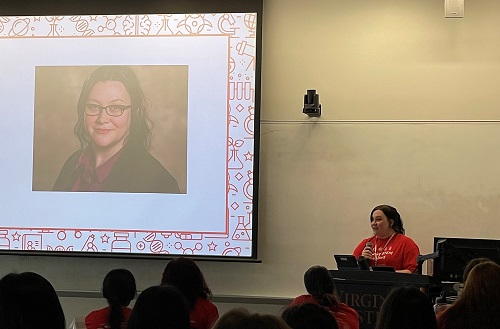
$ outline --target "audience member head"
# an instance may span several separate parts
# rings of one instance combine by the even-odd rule
[[[128,269],[113,269],[104,277],[102,289],[103,296],[108,302],[111,308],[109,319],[109,324],[111,329],[119,329],[124,319],[122,312],[122,307],[126,307],[135,298],[136,292],[136,283],[133,275]]]
[[[153,286],[148,288],[139,294],[130,317],[127,324],[127,329],[158,329],[162,328],[175,329],[190,329],[189,307],[186,299],[178,289],[172,286],[165,285],[163,286]]]
[[[479,309],[485,309],[490,308],[494,305],[500,306],[500,265],[499,265],[492,261],[483,261],[472,268],[469,273],[460,299],[467,300],[471,305],[475,305]]]
[[[490,259],[482,257],[478,258],[475,258],[469,261],[464,269],[463,274],[463,280],[461,281],[465,282],[468,276],[468,275],[474,266],[481,263],[491,261]]]
[[[424,293],[417,288],[412,286],[395,287],[387,296],[382,305],[379,313],[377,319],[376,329],[433,329],[437,328],[437,323],[434,311],[431,303]]]
[[[325,306],[338,306],[338,299],[336,293],[336,289],[335,284],[332,277],[330,273],[326,268],[322,266],[317,265],[311,267],[305,272],[304,277],[304,281],[305,287],[307,291],[320,305]]]
[[[193,260],[185,257],[179,257],[169,261],[164,270],[161,282],[162,285],[172,285],[179,289],[187,299],[190,305],[192,310],[198,297],[206,299],[212,296],[211,290],[208,287],[201,271]]]
[[[314,303],[304,303],[306,304],[295,305],[287,307],[282,313],[282,317],[289,326],[294,329],[338,329],[338,325],[333,315],[323,307]]]
[[[291,329],[284,320],[275,315],[267,314],[250,313],[249,311],[243,308],[236,308],[229,311],[219,318],[212,328],[213,329]]]
[[[500,328],[500,284],[500,266],[492,261],[485,261],[473,266],[468,275],[460,298],[438,315],[439,323],[440,328],[467,329],[465,328]]]
[[[372,209],[372,210],[370,214],[370,223],[371,223],[373,219],[372,220],[373,213],[377,210],[379,210],[383,212],[388,219],[393,221],[392,225],[392,229],[397,232],[401,234],[405,234],[405,228],[404,230],[402,219],[399,213],[396,208],[389,205],[379,205]]]
[[[22,273],[9,273],[0,280],[0,328],[13,329],[65,329],[65,317],[57,295],[53,287],[50,282],[40,275],[32,272],[26,272]]]

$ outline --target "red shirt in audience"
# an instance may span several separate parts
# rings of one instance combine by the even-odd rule
[[[343,303],[339,303],[337,307],[326,307],[332,313],[338,324],[338,329],[359,329],[359,318],[358,314],[354,309]],[[292,301],[291,305],[294,305],[306,303],[314,303],[318,304],[316,300],[313,296],[309,295],[302,295],[297,297]]]
[[[85,318],[85,323],[86,329],[100,329],[109,328],[109,324],[108,322],[110,311],[110,306],[102,309],[93,311],[88,314]],[[131,316],[132,309],[126,307],[122,308],[124,316],[124,320],[121,325],[122,329],[126,328],[128,318]]]
[[[210,329],[214,323],[215,323],[219,316],[218,310],[216,306],[212,302],[207,299],[201,298],[197,298],[194,309],[190,311],[190,317],[191,327],[195,329]]]

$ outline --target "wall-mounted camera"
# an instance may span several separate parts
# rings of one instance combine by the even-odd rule
[[[305,95],[304,96],[304,102],[303,113],[306,114],[311,117],[319,117],[321,114],[321,105],[319,102],[319,94],[316,93],[316,90],[307,90],[307,94]]]

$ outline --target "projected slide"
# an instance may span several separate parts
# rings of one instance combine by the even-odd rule
[[[0,199],[0,251],[49,251],[77,253],[159,254],[240,257],[252,257],[253,174],[256,149],[254,138],[255,105],[256,13],[225,14],[167,14],[107,16],[50,16],[0,17],[0,114],[0,139],[3,147],[0,179],[3,195]]]

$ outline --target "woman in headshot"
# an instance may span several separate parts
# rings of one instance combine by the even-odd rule
[[[134,72],[128,66],[102,66],[95,70],[84,83],[77,106],[78,119],[74,131],[80,142],[80,149],[71,155],[64,165],[53,187],[53,191],[134,192],[180,193],[177,181],[162,165],[159,161],[150,154],[152,122],[149,117],[147,99]]]
[[[475,265],[470,271],[465,282],[464,288],[459,298],[453,304],[437,314],[438,329],[463,329],[476,328],[481,329],[500,328],[500,265],[490,261],[485,261]]]
[[[430,301],[423,292],[416,287],[410,286],[401,286],[393,289],[386,297],[377,316],[376,329],[436,329],[437,325],[435,313]]]
[[[289,306],[304,304],[305,303],[316,303],[330,311],[338,324],[339,329],[359,329],[359,320],[358,313],[352,308],[345,304],[340,302],[333,279],[329,271],[324,266],[312,266],[304,273],[304,282],[306,290],[310,294],[297,296]]]
[[[412,239],[406,236],[401,217],[396,208],[388,205],[379,205],[372,210],[370,216],[370,223],[373,234],[374,235],[361,241],[352,254],[357,258],[361,256],[369,261],[369,266],[389,266],[394,268],[397,272],[408,273],[412,273],[416,271],[418,266],[417,259],[420,252],[418,247]]]
[[[65,329],[65,317],[57,295],[53,287],[50,282],[40,275],[32,272],[19,273],[9,273],[0,280],[0,328],[17,329]]]
[[[108,302],[109,306],[101,309],[90,312],[85,318],[85,325],[87,329],[95,329],[102,328],[117,329],[124,328],[132,310],[127,307],[135,297],[136,293],[136,284],[134,276],[129,270],[123,269],[113,269],[104,277],[102,289],[103,296]]]
[[[270,314],[265,314],[251,313],[247,310],[243,308],[235,308],[225,313],[215,324],[211,329],[291,329],[284,320],[277,316]]]
[[[181,292],[173,286],[152,286],[141,292],[137,299],[130,317],[127,323],[127,329],[158,329],[162,328],[175,329],[190,329],[189,312],[189,307],[187,301]]]
[[[188,301],[190,308],[190,315],[191,327],[195,329],[209,329],[219,317],[218,309],[210,300],[212,296],[211,290],[208,287],[201,271],[193,260],[185,257],[179,257],[169,261],[164,270],[161,282],[162,285],[172,285],[181,291]]]
[[[314,303],[306,303],[297,305],[289,306],[283,311],[281,316],[290,327],[294,329],[339,329],[338,325],[335,319],[331,313],[323,307]]]

